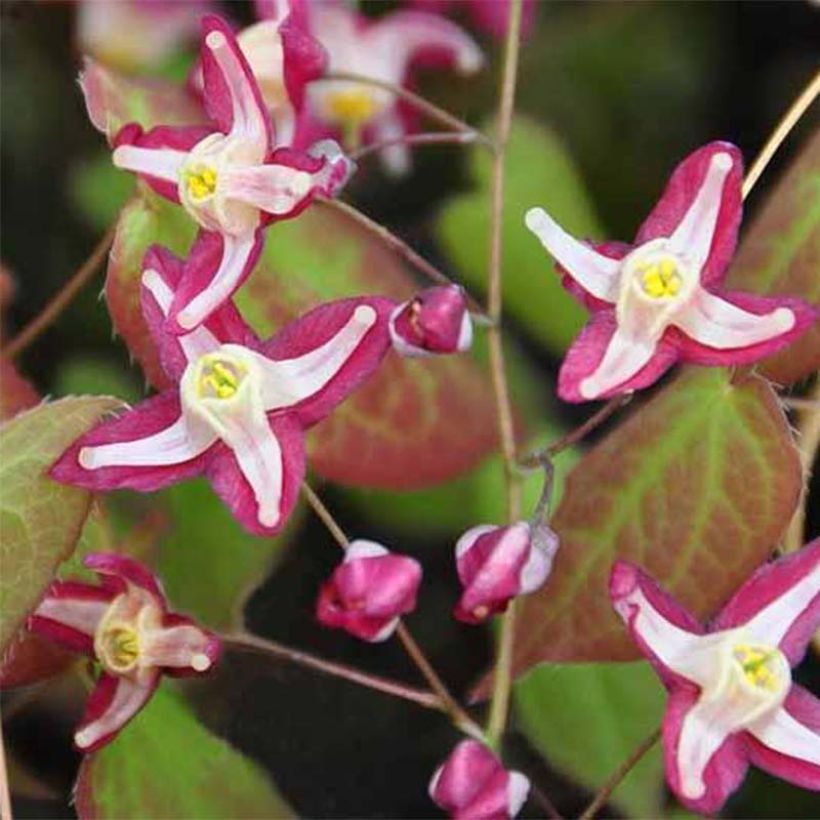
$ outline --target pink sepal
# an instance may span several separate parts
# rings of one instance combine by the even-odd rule
[[[785,594],[816,568],[820,562],[820,537],[794,553],[762,566],[740,587],[710,625],[710,631],[728,629],[743,625],[774,601]],[[788,660],[791,666],[795,666],[802,660],[809,642],[820,621],[820,591],[791,624],[780,642],[779,647]]]
[[[181,678],[200,677],[208,674],[220,659],[223,651],[222,642],[217,634],[205,629],[190,617],[178,613],[166,612],[163,618],[163,627],[168,628],[179,626],[192,626],[208,637],[203,652],[210,661],[210,667],[201,671],[197,670],[190,666],[184,667],[172,667],[168,666],[161,668],[164,674],[171,677]]]
[[[581,402],[590,401],[580,393],[580,384],[594,372],[604,356],[607,348],[617,328],[615,310],[611,308],[595,312],[574,342],[563,361],[559,372],[558,393],[563,400],[569,402]],[[678,352],[665,335],[658,343],[650,360],[630,379],[598,395],[595,399],[604,399],[619,394],[644,388],[652,384],[678,360]]]
[[[748,732],[743,735],[750,762],[775,776],[802,787],[820,792],[820,766],[805,760],[798,759],[769,748]],[[792,684],[790,691],[782,707],[798,722],[809,728],[820,737],[820,700],[802,687],[796,684]]]
[[[276,411],[268,416],[271,429],[279,444],[282,454],[283,475],[282,492],[279,509],[280,515],[276,525],[267,528],[258,521],[258,504],[249,483],[241,471],[232,450],[219,441],[210,452],[205,472],[213,488],[245,530],[253,534],[269,537],[279,532],[286,523],[298,498],[301,484],[304,478],[306,467],[304,448],[304,435],[301,428],[289,413],[277,415]]]
[[[218,15],[210,14],[201,19],[202,33],[201,58],[205,108],[210,118],[215,121],[220,131],[227,134],[233,130],[234,122],[232,98],[222,71],[205,43],[207,36],[214,31],[222,33],[239,64],[247,89],[251,92],[260,120],[264,124],[268,148],[273,145],[273,137],[271,119],[264,104],[257,82],[236,40],[235,34],[227,23]]]
[[[748,769],[748,762],[742,737],[738,734],[729,735],[710,759],[703,772],[704,794],[698,799],[687,798],[682,794],[678,763],[678,747],[683,722],[690,709],[696,704],[700,693],[698,687],[685,681],[670,692],[663,723],[663,746],[666,776],[669,786],[684,806],[700,814],[712,815],[718,811],[743,780]]]
[[[635,607],[626,600],[634,591],[639,590],[662,617],[676,626],[695,635],[703,634],[704,630],[700,623],[685,609],[663,590],[658,585],[651,577],[629,562],[619,560],[614,563],[609,577],[609,593],[613,606],[626,624],[632,638],[652,664],[668,689],[677,684],[690,686],[689,682],[675,673],[660,660],[634,627],[634,621],[638,614]]]
[[[368,305],[376,311],[378,318],[359,343],[355,351],[327,384],[318,392],[289,409],[304,427],[315,424],[322,419],[377,369],[389,347],[388,322],[395,303],[383,297],[360,297],[339,300],[319,305],[301,317],[287,324],[271,339],[262,345],[263,354],[274,361],[298,357],[330,340],[349,321],[357,306]]]
[[[187,153],[198,143],[212,132],[211,128],[204,126],[157,126],[146,132],[138,123],[128,123],[119,130],[112,141],[112,149],[125,145],[132,145],[148,149],[172,149]],[[136,174],[159,194],[172,202],[180,203],[177,184],[148,174]]]
[[[123,581],[132,583],[153,595],[158,605],[165,611],[166,607],[165,596],[158,579],[138,561],[126,555],[110,552],[90,553],[83,560],[84,565],[97,573],[104,587],[114,592],[124,592],[127,588]],[[117,582],[117,586],[111,586],[111,580]]]
[[[369,542],[353,541],[348,549],[345,558],[322,588],[317,603],[316,617],[325,626],[342,629],[359,638],[368,641],[382,641],[391,634],[397,619],[415,608],[417,592],[422,578],[422,569],[417,561],[407,556],[393,554]]]
[[[420,292],[411,300],[405,303],[393,313],[390,323],[391,338],[396,349],[405,355],[421,355],[425,353],[444,354],[462,351],[469,348],[472,338],[469,314],[463,289],[457,285],[431,287]]]
[[[310,32],[306,7],[304,0],[290,0],[290,12],[279,28],[283,52],[283,67],[285,84],[291,103],[298,112],[304,105],[305,85],[323,75],[327,67],[328,57],[326,50]]]
[[[661,197],[638,231],[634,245],[638,246],[657,238],[670,236],[678,226],[697,195],[705,179],[712,157],[719,153],[729,154],[732,160],[732,167],[724,181],[721,194],[721,204],[708,258],[701,271],[700,281],[703,286],[707,287],[720,283],[736,248],[738,232],[742,216],[741,188],[743,176],[743,161],[741,151],[730,142],[714,141],[694,151],[675,168]]]
[[[169,390],[144,401],[122,415],[102,423],[75,441],[62,455],[50,470],[49,475],[60,482],[99,491],[126,488],[147,492],[153,491],[197,475],[202,471],[208,451],[184,463],[162,466],[108,466],[88,471],[80,465],[78,458],[81,449],[87,446],[132,441],[146,437],[169,427],[180,418],[182,412],[177,390]]]

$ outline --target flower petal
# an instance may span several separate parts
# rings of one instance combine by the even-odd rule
[[[107,490],[126,487],[145,492],[152,491],[200,473],[203,467],[202,455],[215,438],[212,434],[198,428],[195,432],[182,421],[181,407],[176,391],[167,391],[141,403],[118,418],[104,422],[76,441],[51,468],[50,475],[58,481],[97,490]]]
[[[597,298],[614,304],[618,298],[620,260],[602,254],[567,233],[541,208],[532,208],[526,212],[525,221],[526,225],[569,276],[586,291]]]
[[[793,667],[801,661],[812,635],[820,623],[820,539],[816,539],[797,552],[761,567],[741,586],[713,622],[712,630],[724,630],[743,626],[761,643],[779,646]]]
[[[660,199],[637,233],[635,245],[640,245],[661,237],[672,237],[683,225],[690,236],[696,236],[704,241],[711,224],[711,240],[700,273],[701,284],[708,286],[720,282],[734,253],[742,212],[741,187],[743,172],[742,157],[737,147],[728,142],[716,141],[705,145],[688,156],[674,170]],[[694,211],[694,205],[702,192],[715,156],[723,154],[730,157],[732,164],[728,174],[721,180],[722,186],[717,193],[706,191],[711,195],[700,200],[703,206]],[[705,228],[700,235],[694,230],[698,223]],[[716,214],[710,209],[720,201]],[[696,258],[702,258],[702,249],[696,252]],[[718,166],[718,176],[722,173]]]
[[[93,654],[93,639],[98,625],[111,603],[114,593],[93,585],[69,581],[54,581],[29,620],[29,629],[75,651],[89,654]]]
[[[205,105],[208,112],[224,133],[239,136],[258,147],[264,153],[272,146],[272,138],[270,120],[254,77],[232,31],[222,19],[215,15],[208,15],[202,19],[203,36],[202,59]]]
[[[182,622],[153,631],[148,636],[144,636],[141,645],[141,664],[201,673],[209,670],[219,655],[220,647],[219,640],[212,634],[200,628],[185,618]]]
[[[809,789],[820,791],[820,700],[798,685],[793,684],[785,703],[774,715],[759,726],[748,728],[747,744],[750,759],[754,764],[776,776]]]
[[[134,717],[150,698],[159,683],[159,671],[152,669],[141,670],[135,679],[123,677],[115,677],[105,673],[101,675],[87,705],[84,717],[75,733],[74,740],[77,747],[83,754],[95,751],[108,742]]]
[[[281,25],[279,31],[282,44],[285,85],[292,104],[298,112],[303,107],[306,84],[321,77],[327,68],[328,58],[326,50],[310,32],[305,0],[289,0],[290,12]],[[280,144],[290,144],[291,141],[280,140]]]
[[[165,597],[157,578],[140,562],[126,555],[109,552],[102,553],[90,553],[85,557],[83,562],[86,567],[93,570],[97,573],[104,584],[111,578],[127,581],[141,588],[153,596],[161,609],[165,610]],[[118,587],[123,590],[127,589],[127,585]]]
[[[368,142],[379,143],[394,143],[384,145],[379,151],[379,157],[383,168],[390,176],[397,178],[407,175],[411,167],[411,157],[410,150],[407,144],[399,141],[407,134],[407,126],[399,112],[394,108],[386,111],[377,118],[371,125]]]

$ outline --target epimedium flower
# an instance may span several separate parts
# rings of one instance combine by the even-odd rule
[[[390,317],[389,328],[393,346],[402,356],[417,357],[467,351],[472,344],[472,324],[463,289],[457,285],[430,287],[420,292],[412,299],[397,306]]]
[[[517,815],[525,803],[530,787],[529,779],[519,772],[506,770],[498,759],[488,747],[475,740],[468,739],[461,742],[455,747],[443,765],[438,768],[430,782],[428,789],[431,799],[454,820],[508,820]]]
[[[200,674],[208,671],[218,659],[222,647],[216,635],[200,627],[187,617],[170,611],[158,580],[139,562],[123,555],[112,553],[91,553],[84,560],[85,566],[98,573],[99,585],[76,581],[54,581],[31,617],[28,624],[34,632],[74,651],[87,654],[100,664],[101,672],[74,737],[76,746],[83,752],[91,752],[108,743],[145,705],[157,687],[163,674],[175,676]]]
[[[264,227],[272,220],[294,217],[319,193],[332,197],[347,180],[352,166],[334,142],[317,143],[308,154],[275,145],[271,122],[256,82],[231,30],[218,16],[204,16],[201,56],[205,108],[216,127],[156,127],[147,132],[134,122],[123,127],[114,139],[113,162],[117,167],[137,173],[160,194],[182,205],[203,231],[213,233],[221,245],[221,259],[216,269],[189,267],[170,310],[170,323],[181,334],[198,326],[236,290],[252,270],[262,246]]]
[[[345,551],[344,559],[334,571],[328,582],[321,588],[316,607],[317,619],[327,627],[343,629],[356,637],[369,642],[381,642],[391,636],[397,627],[401,616],[415,609],[418,589],[422,578],[422,568],[415,559],[390,552],[384,546],[372,541],[358,539],[351,542]]]
[[[464,589],[460,599],[453,612],[458,620],[472,624],[481,623],[494,614],[505,611],[511,599],[535,591],[545,583],[550,574],[554,557],[559,545],[558,536],[543,522],[533,525],[523,521],[507,526],[480,525],[470,529],[459,538],[455,548],[455,555],[459,579]]]
[[[411,64],[418,59],[443,59],[452,64],[460,74],[470,74],[480,69],[483,63],[483,54],[471,37],[458,26],[437,15],[407,10],[393,11],[372,22],[343,3],[311,3],[309,18],[311,32],[325,48],[329,56],[328,71],[353,73],[397,85],[405,84]],[[318,80],[307,87],[307,104],[310,116],[318,121],[317,126],[326,133],[343,135],[347,144],[400,140],[407,132],[407,125],[394,93],[376,86],[342,80]],[[382,148],[381,156],[385,169],[397,176],[409,171],[409,153],[406,145],[398,143]]]
[[[706,629],[641,571],[628,563],[616,562],[610,578],[610,594],[615,608],[627,625],[634,640],[653,665],[670,694],[662,727],[666,774],[669,785],[683,803],[695,812],[715,813],[742,781],[750,762],[785,780],[820,791],[820,701],[792,680],[791,668],[799,663],[820,620],[820,540],[816,540],[798,552],[759,568],[740,588]]]
[[[304,431],[327,415],[376,369],[389,347],[387,323],[395,302],[378,297],[344,299],[321,305],[287,325],[265,343],[259,340],[229,302],[213,313],[208,321],[189,334],[176,335],[168,331],[165,320],[173,305],[175,289],[186,279],[182,261],[163,248],[152,248],[145,256],[141,295],[143,313],[171,387],[115,419],[104,422],[76,441],[53,466],[50,474],[59,481],[99,490],[127,488],[148,492],[203,473],[240,523],[251,533],[273,535],[284,525],[295,503],[305,471]],[[198,239],[185,266],[216,267],[220,252],[218,236],[205,232]]]
[[[543,210],[535,207],[526,213],[526,224],[557,262],[566,287],[592,311],[592,317],[567,354],[559,375],[559,396],[573,402],[603,398],[648,386],[679,359],[706,365],[747,364],[784,347],[816,319],[817,311],[797,299],[721,292],[721,284],[735,248],[741,216],[742,159],[738,148],[726,142],[711,142],[694,152],[676,167],[659,202],[639,230],[633,246],[611,243],[592,245],[572,238]]]

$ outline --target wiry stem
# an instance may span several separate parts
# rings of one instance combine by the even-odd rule
[[[9,782],[8,781],[8,771],[5,756],[5,746],[2,728],[2,716],[0,716],[0,820],[12,820]]]
[[[521,513],[521,488],[516,462],[516,446],[512,410],[506,375],[500,325],[502,310],[502,218],[503,214],[506,146],[509,136],[513,111],[518,63],[522,0],[512,0],[506,38],[496,130],[491,199],[490,255],[488,269],[488,314],[492,323],[488,331],[491,371],[506,478],[507,514],[509,522],[517,520]],[[497,746],[506,725],[510,697],[515,615],[515,601],[511,601],[502,620],[498,641],[491,705],[487,728],[488,737],[492,745]]]
[[[449,132],[438,132],[411,134],[362,146],[348,153],[349,158],[356,161],[390,147],[397,145],[440,145],[444,144],[457,145],[470,145],[475,143],[477,138],[474,133],[462,131],[451,131]]]
[[[408,700],[428,708],[444,711],[445,707],[438,696],[432,692],[418,689],[399,682],[375,675],[286,646],[277,642],[244,633],[238,633],[223,636],[223,642],[227,648],[267,655],[322,672],[380,692]]]
[[[807,85],[780,121],[774,130],[747,173],[742,186],[742,194],[745,199],[782,143],[810,106],[820,94],[820,73],[819,71]]]
[[[25,349],[46,329],[53,323],[94,275],[103,261],[114,239],[117,226],[112,226],[100,240],[86,260],[39,314],[9,343],[4,352],[5,357],[11,359],[18,355]]]

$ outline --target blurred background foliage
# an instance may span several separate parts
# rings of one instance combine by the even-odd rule
[[[535,203],[549,206],[571,232],[629,240],[676,162],[695,146],[714,138],[731,139],[751,159],[785,108],[817,67],[820,11],[807,2],[538,2],[536,26],[523,47],[516,124],[510,149],[504,260],[512,384],[527,442],[548,442],[587,414],[551,399],[559,359],[584,317],[562,290],[538,244],[524,230],[521,213]],[[230,653],[214,677],[187,689],[203,723],[265,768],[295,812],[308,816],[437,816],[426,795],[426,782],[457,736],[438,714],[259,656]],[[17,285],[5,324],[8,337],[36,313],[79,265],[133,190],[133,179],[112,169],[103,139],[88,123],[76,79],[81,59],[72,46],[73,6],[68,3],[2,1],[2,261]],[[415,671],[394,643],[372,647],[321,629],[312,618],[316,590],[339,560],[331,538],[310,514],[298,514],[284,535],[270,543],[243,534],[203,484],[193,483],[148,498],[122,493],[105,509],[111,539],[142,537],[176,607],[193,613],[220,629],[246,622],[251,631],[383,674],[415,682]],[[519,683],[507,762],[528,771],[566,815],[579,811],[595,788],[658,721],[663,708],[660,686],[644,664],[546,666],[532,671]],[[325,485],[322,494],[349,534],[370,537],[419,557],[426,571],[419,606],[409,623],[447,681],[463,695],[490,661],[490,632],[460,625],[449,616],[458,592],[451,546],[464,527],[503,516],[500,459],[490,456],[472,472],[444,485],[403,493]],[[388,181],[368,159],[347,194],[359,208],[385,223],[477,294],[483,293],[488,233],[488,161],[475,150],[418,148],[411,177]],[[111,394],[132,402],[145,395],[144,377],[113,330],[100,292],[102,273],[22,358],[20,368],[42,395]],[[79,706],[76,694],[67,683],[36,707],[15,707],[7,728],[19,816],[74,816],[68,800],[78,764],[68,739]],[[193,747],[217,743],[170,694],[144,714],[115,755],[149,761],[159,780]],[[491,122],[496,89],[499,48],[485,40],[492,65],[475,81],[423,74],[420,91],[472,122]],[[755,771],[723,812],[729,817],[816,816],[812,796]],[[609,811],[631,816],[683,815],[664,793],[657,748],[617,791]],[[753,212],[790,156],[818,120],[807,116],[747,203]],[[177,755],[154,757],[166,725],[187,733]],[[193,50],[155,68],[165,77],[184,78]],[[109,798],[108,816],[139,816],[139,807],[118,802],[126,787]],[[239,22],[252,21],[250,5],[224,2],[221,9]],[[819,681],[816,661],[797,675],[806,684]],[[541,490],[535,476],[525,490],[530,508]],[[205,816],[194,801],[179,808],[180,816]],[[136,767],[125,780],[134,789],[146,772]],[[564,475],[578,455],[570,451],[557,465]],[[379,14],[395,4],[365,3],[368,13]],[[256,768],[241,775],[264,792]],[[266,794],[258,811],[263,815],[278,797]],[[538,801],[530,801],[525,816],[539,816]]]

